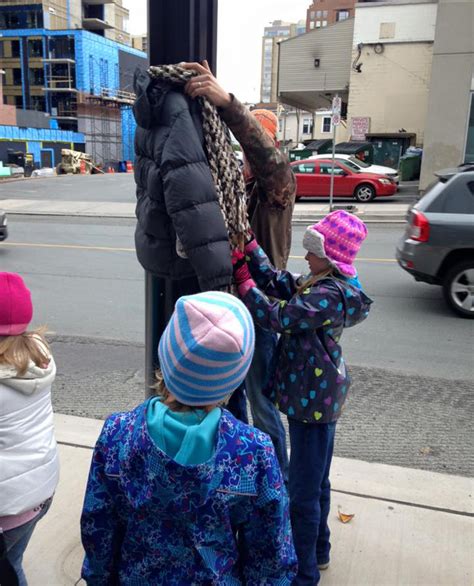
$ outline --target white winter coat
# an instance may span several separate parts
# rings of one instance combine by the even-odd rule
[[[53,357],[45,370],[31,363],[27,373],[20,378],[12,368],[0,364],[0,517],[19,514],[31,510],[53,495],[59,479],[59,461],[53,426],[53,413],[51,401],[51,386],[56,376],[56,367]]]

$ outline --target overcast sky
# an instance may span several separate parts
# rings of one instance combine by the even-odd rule
[[[263,34],[263,28],[273,20],[282,20],[294,22],[306,18],[306,11],[312,0],[219,0],[218,72],[218,79],[227,90],[233,92],[243,101],[255,102],[259,100],[260,86],[261,51],[261,38]],[[146,10],[147,0],[124,0],[124,4],[130,11],[130,33],[135,34],[146,32]]]

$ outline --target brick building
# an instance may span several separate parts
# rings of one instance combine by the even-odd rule
[[[306,29],[307,32],[314,29],[322,28],[334,23],[343,21],[354,16],[356,0],[315,0],[307,10]]]

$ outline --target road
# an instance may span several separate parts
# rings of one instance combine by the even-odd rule
[[[0,197],[5,198],[74,201],[92,201],[129,203],[135,201],[135,187],[133,174],[119,174],[94,175],[76,176],[71,175],[48,178],[34,178],[22,181],[17,181],[0,184]],[[377,203],[410,203],[417,200],[416,183],[411,182],[401,185],[400,190],[395,196],[377,199]],[[301,203],[328,201],[321,198],[302,198]],[[355,203],[352,198],[338,198],[337,201]]]
[[[359,270],[364,288],[375,301],[368,321],[344,334],[343,348],[354,377],[351,400],[339,427],[336,453],[341,456],[465,475],[471,475],[474,469],[474,443],[472,431],[473,323],[452,316],[445,306],[438,288],[415,282],[397,266],[394,260],[394,246],[400,234],[400,225],[370,225],[370,234],[360,253]],[[46,323],[53,334],[53,347],[60,369],[54,392],[55,409],[60,412],[93,417],[104,417],[113,410],[125,409],[138,403],[143,397],[143,273],[136,260],[133,248],[133,220],[116,220],[10,216],[10,239],[0,247],[0,270],[17,271],[24,275],[34,294],[36,324]],[[295,227],[290,269],[298,272],[306,269],[301,246],[303,227]]]

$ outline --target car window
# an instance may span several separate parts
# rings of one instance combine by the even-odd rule
[[[463,214],[474,214],[474,181],[470,180],[461,173],[447,183],[443,183],[437,184],[443,187],[438,196],[431,203],[427,211],[434,213]]]
[[[349,156],[349,161],[353,162],[353,163],[359,167],[363,168],[367,168],[371,166],[370,165],[363,161],[355,157],[351,156],[350,158]]]
[[[306,174],[310,174],[315,172],[315,164],[313,163],[304,163],[297,165],[293,166],[293,171],[296,173]]]
[[[325,175],[331,175],[332,171],[332,164],[330,163],[320,163],[319,166],[319,173]],[[343,168],[336,164],[334,168],[334,175],[344,175],[345,173]]]
[[[350,159],[344,159],[339,161],[350,169],[356,173],[360,173],[361,171],[359,166],[351,161]],[[364,165],[367,166],[369,165]]]

